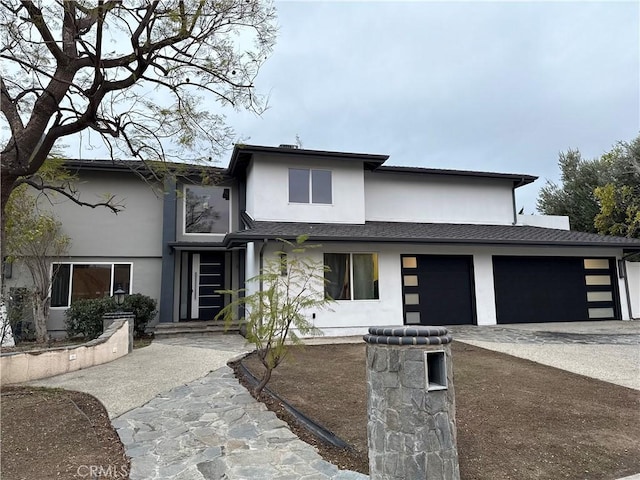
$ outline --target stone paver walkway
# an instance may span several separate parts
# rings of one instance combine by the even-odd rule
[[[255,480],[268,479],[295,480],[361,480],[369,477],[356,472],[341,470],[321,458],[314,447],[302,441],[290,431],[287,424],[279,419],[261,403],[256,401],[238,382],[230,368],[225,366],[201,378],[159,394],[144,405],[129,411],[112,421],[131,459],[131,480],[158,480],[162,479],[191,480]],[[227,349],[230,358],[238,352],[227,343],[212,341],[212,337],[173,337],[153,342],[178,347],[186,346],[205,349]]]

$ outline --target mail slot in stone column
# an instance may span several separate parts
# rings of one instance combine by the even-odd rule
[[[460,478],[456,440],[455,405],[452,364],[450,344],[452,339],[445,327],[414,327],[380,328],[372,327],[364,338],[367,343],[366,351],[368,403],[368,437],[370,476],[371,480],[412,479],[456,480]]]

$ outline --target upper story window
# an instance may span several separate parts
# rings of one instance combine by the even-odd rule
[[[229,188],[214,186],[205,186],[185,185],[184,202],[185,213],[184,216],[184,232],[187,234],[227,234],[230,230],[230,215]]]
[[[304,169],[297,169],[291,168],[289,171],[289,203],[296,203],[332,204],[332,186],[331,171],[326,170]]]

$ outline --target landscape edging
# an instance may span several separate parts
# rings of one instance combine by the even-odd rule
[[[321,425],[318,424],[312,420],[274,392],[267,387],[262,390],[275,400],[281,403],[285,410],[293,416],[299,423],[303,427],[319,439],[329,444],[338,448],[342,448],[353,449],[349,444]],[[257,385],[258,381],[254,375],[244,366],[241,360],[238,360],[239,371],[250,384]]]

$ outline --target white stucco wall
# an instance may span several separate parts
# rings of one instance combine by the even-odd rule
[[[514,220],[512,188],[512,181],[487,178],[472,178],[453,176],[431,175],[415,175],[379,172],[365,172],[365,199],[366,211],[365,216],[367,221],[428,222],[487,224],[512,224]]]
[[[594,257],[615,256],[620,259],[621,250],[615,249],[578,248],[574,249],[550,248],[462,246],[458,247],[442,246],[375,244],[334,244],[326,243],[322,248],[309,251],[309,255],[320,261],[324,252],[345,253],[377,253],[379,264],[379,300],[337,301],[331,304],[330,310],[308,312],[309,318],[316,313],[314,324],[328,336],[359,335],[367,333],[368,327],[375,326],[403,325],[401,274],[400,254],[472,255],[474,260],[473,273],[477,325],[496,325],[495,293],[494,289],[492,255],[561,256]],[[629,319],[624,286],[620,278],[619,290],[622,319]],[[271,245],[265,252],[272,251]]]
[[[285,160],[269,157],[255,156],[252,165],[247,171],[247,211],[255,220],[262,221],[310,222],[315,223],[364,223],[364,190],[363,167],[361,162],[320,159],[292,158]],[[332,171],[332,191],[333,201],[332,205],[288,203],[288,168],[306,168]]]
[[[569,216],[538,215],[517,215],[517,223],[520,225],[533,226],[566,230],[570,230]]]
[[[632,311],[631,314],[631,318],[640,319],[640,262],[626,262],[626,268],[628,279],[628,283],[631,306]]]

